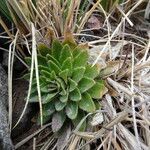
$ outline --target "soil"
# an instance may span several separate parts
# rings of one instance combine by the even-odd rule
[[[15,144],[19,142],[36,131],[36,130],[40,128],[34,121],[32,121],[35,114],[37,113],[38,107],[36,104],[33,104],[29,103],[24,115],[23,116],[20,122],[12,131],[12,135],[13,143]],[[13,82],[13,127],[16,124],[24,108],[26,102],[25,99],[27,95],[28,86],[28,82],[23,79],[15,79]],[[28,143],[19,148],[21,150],[23,150],[30,147],[31,148]],[[32,141],[31,142],[32,144]]]
[[[24,108],[26,102],[25,99],[27,95],[28,86],[28,82],[22,79],[18,79],[13,81],[13,127],[16,124]],[[28,104],[28,106],[23,117],[20,122],[12,131],[12,138],[16,138],[29,130],[33,124],[31,120],[35,111],[32,107],[31,104]]]

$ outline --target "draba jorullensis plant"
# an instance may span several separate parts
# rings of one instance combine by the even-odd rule
[[[47,47],[43,44],[38,45],[38,57],[37,55],[38,60],[39,78],[41,94],[42,102],[43,119],[44,123],[45,123],[52,118],[52,124],[55,124],[52,127],[53,131],[55,132],[62,128],[65,123],[72,123],[75,127],[87,113],[91,112],[95,112],[99,107],[100,109],[98,100],[101,98],[106,91],[106,88],[104,84],[104,81],[97,78],[99,74],[100,69],[97,65],[93,66],[88,63],[89,56],[88,55],[88,50],[87,46],[73,45],[66,42],[62,43],[57,40],[53,40],[51,49]],[[36,78],[34,74],[31,93],[30,102],[38,102],[38,98]],[[31,58],[26,58],[27,62],[31,61]],[[85,125],[82,129],[83,130],[85,129]]]

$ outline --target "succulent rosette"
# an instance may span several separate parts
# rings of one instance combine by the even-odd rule
[[[59,124],[57,127],[53,127],[53,131],[55,132],[59,130],[67,120],[70,120],[75,127],[80,121],[87,113],[94,112],[98,109],[99,105],[98,101],[103,95],[107,91],[103,80],[98,79],[100,69],[97,65],[93,66],[88,63],[89,56],[87,47],[78,45],[72,45],[66,42],[62,43],[57,40],[54,40],[51,48],[46,47],[43,43],[38,46],[38,61],[39,77],[41,94],[42,102],[43,115],[44,123],[51,119]],[[38,97],[36,79],[34,75],[33,79],[32,88],[30,98],[30,102],[38,102]],[[27,57],[26,60],[30,65],[31,58]]]

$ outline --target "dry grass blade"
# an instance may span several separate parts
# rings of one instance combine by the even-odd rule
[[[14,41],[10,44],[9,48],[9,52],[8,65],[8,100],[9,104],[8,102],[9,106],[9,120],[10,130],[11,132],[12,124],[12,85],[13,71],[14,54],[15,52],[16,44],[18,36],[18,32],[17,31]]]
[[[23,110],[14,128],[16,127],[22,118],[27,108],[30,97],[34,68],[35,70],[36,80],[40,112],[41,129],[34,133],[17,144],[16,143],[15,149],[19,148],[30,140],[34,140],[31,146],[34,149],[38,149],[39,147],[43,150],[50,149],[57,149],[58,142],[51,130],[43,141],[43,137],[39,141],[40,136],[34,137],[37,135],[43,130],[51,124],[42,127],[43,121],[39,76],[36,46],[39,42],[43,42],[47,45],[50,45],[53,39],[58,38],[61,42],[68,34],[68,30],[72,32],[78,42],[82,42],[82,38],[91,41],[87,44],[92,48],[88,51],[92,60],[90,62],[93,66],[98,63],[102,68],[100,78],[106,79],[108,89],[108,93],[98,101],[102,105],[101,115],[103,116],[103,120],[94,126],[91,121],[90,123],[92,130],[89,129],[84,132],[80,132],[80,128],[88,116],[92,121],[94,114],[89,114],[80,120],[80,122],[76,127],[71,136],[69,134],[67,141],[64,145],[63,149],[67,149],[71,150],[78,149],[92,149],[93,147],[98,150],[102,149],[133,150],[141,149],[148,150],[150,146],[150,129],[150,111],[149,113],[150,103],[149,99],[150,95],[150,40],[149,23],[144,20],[144,10],[145,12],[145,18],[149,18],[149,8],[150,2],[143,0],[134,1],[130,0],[126,1],[120,5],[119,1],[109,1],[110,4],[106,1],[109,10],[112,3],[112,11],[107,11],[103,6],[101,0],[94,1],[71,0],[41,0],[37,1],[27,0],[22,0],[18,1],[14,0],[8,0],[7,2],[11,17],[17,28],[17,33],[14,34],[11,30],[9,30],[2,19],[0,17],[0,23],[5,30],[9,37],[0,35],[0,38],[9,39],[11,42],[9,52],[8,80],[9,86],[9,119],[10,127],[11,129],[12,115],[12,82],[13,60],[15,55],[19,56],[15,50],[19,50],[22,54],[24,56],[19,46],[23,47],[26,46],[28,54],[32,56],[30,78],[27,99]],[[102,25],[97,29],[87,27],[86,24],[91,15],[96,16]],[[146,11],[143,8],[142,3],[147,5]],[[140,6],[143,10],[139,11]],[[140,17],[135,16],[139,13]],[[19,41],[19,45],[17,45],[17,40]],[[138,25],[139,21],[142,25]],[[7,49],[1,48],[0,49],[6,50]]]
[[[21,115],[20,116],[20,117],[17,122],[13,128],[14,128],[18,125],[24,114],[28,105],[31,91],[32,81],[33,77],[34,63],[35,59],[34,61],[35,57],[35,55],[33,51],[32,53],[32,57],[31,66],[30,79],[28,92],[26,102],[23,110]]]
[[[46,128],[50,126],[52,124],[50,123],[43,126],[43,127],[34,133],[24,139],[20,142],[15,145],[15,149],[17,149],[23,145],[30,140],[35,136],[38,134]]]
[[[148,1],[147,6],[145,12],[145,18],[148,19],[149,19],[150,15],[149,17],[150,13],[150,1]]]
[[[14,0],[9,0],[8,3],[8,7],[13,20],[17,27],[24,33],[28,32],[26,31],[29,30],[29,19],[28,21],[26,14],[25,16],[25,12],[23,12],[20,4],[18,4],[20,3]]]
[[[126,14],[124,18],[123,16],[123,18],[116,28],[115,30],[110,37],[104,47],[101,51],[96,60],[94,61],[93,66],[97,63],[102,54],[106,49],[112,39],[118,32],[118,31],[125,20],[127,16],[128,17],[132,12],[133,10],[134,12],[134,8],[135,9],[145,0],[139,0]]]
[[[93,12],[96,8],[96,6],[97,8],[101,0],[98,0],[97,2],[93,4],[92,8],[87,12],[86,12],[85,16],[83,16],[82,20],[78,28],[77,33],[80,33],[84,26],[87,21]]]
[[[36,37],[35,28],[33,24],[31,24],[32,32],[32,52],[34,53],[35,67],[36,80],[37,84],[38,97],[39,101],[40,112],[40,116],[41,126],[43,125],[43,119],[42,106],[41,93],[40,89],[39,76],[38,66],[37,53],[36,43],[36,39],[35,35]]]
[[[81,149],[88,144],[89,144],[95,140],[96,139],[97,139],[103,135],[107,129],[109,130],[110,129],[115,125],[124,120],[125,117],[127,117],[128,113],[127,109],[126,111],[122,112],[119,114],[117,114],[119,115],[115,117],[111,122],[104,126],[104,129],[103,127],[98,131],[97,132],[96,134],[95,132],[94,138],[90,140],[85,144],[78,149]]]
[[[132,113],[133,117],[134,129],[135,134],[138,148],[140,149],[138,150],[141,150],[141,145],[140,144],[139,137],[138,133],[136,120],[135,107],[135,102],[134,95],[132,95]],[[132,44],[132,66],[131,81],[131,92],[134,93],[134,57],[135,59],[134,51],[134,47]]]

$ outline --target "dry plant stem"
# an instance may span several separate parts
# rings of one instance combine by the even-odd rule
[[[75,133],[74,131],[74,134],[79,136],[83,138],[84,139],[89,140],[95,137],[95,133],[89,132],[80,132],[76,131]]]
[[[8,5],[10,9],[10,6],[16,11],[16,13],[20,19],[26,27],[29,31],[30,30],[29,27],[29,21],[27,17],[25,15],[20,6],[18,2],[14,0],[8,0],[8,4],[10,4]],[[11,12],[11,8],[10,10],[11,15],[12,13],[12,17],[14,17],[13,13]],[[14,23],[19,24],[17,22]],[[15,22],[15,19],[14,20]]]
[[[147,144],[150,148],[150,133],[146,130],[149,129],[150,124],[148,125],[144,125],[146,126],[142,125],[145,127],[145,135]],[[145,50],[145,54],[142,60],[144,63],[146,61],[148,54],[148,53],[150,49],[150,38],[147,46]],[[145,108],[143,112],[143,116],[146,118],[148,118],[148,112],[146,108],[147,107],[146,103],[144,104],[143,105],[144,109]],[[144,70],[142,73],[141,71],[141,76],[142,76],[143,73],[144,75]],[[143,77],[141,77],[139,77],[141,78]],[[150,5],[150,2],[149,3]]]
[[[12,39],[10,37],[6,36],[0,36],[1,39]]]
[[[6,25],[0,17],[0,23],[5,31],[8,35],[11,40],[13,41],[14,39],[14,37],[9,30]],[[25,57],[25,55],[21,48],[17,45],[16,46],[21,54],[21,55]]]
[[[13,71],[13,67],[14,57],[16,45],[17,40],[18,36],[18,31],[17,31],[14,41],[12,41],[11,45],[10,43],[9,51],[8,66],[8,100],[9,104],[8,102],[9,110],[9,118],[8,116],[9,120],[10,131],[11,133],[12,123],[12,83]]]
[[[43,124],[43,118],[42,107],[41,96],[40,87],[39,78],[38,63],[37,56],[36,41],[35,34],[36,30],[35,32],[35,28],[32,22],[31,26],[32,30],[32,50],[35,54],[34,57],[35,55],[34,61],[35,59],[35,69],[36,77],[37,87],[38,95],[39,103],[40,111],[40,115],[41,127]]]
[[[135,108],[134,95],[132,95],[132,112],[133,118],[134,130],[137,142],[139,149],[140,150],[141,150],[141,148],[139,138],[137,127],[136,119]],[[134,45],[132,45],[132,65],[131,80],[131,92],[134,93],[134,57],[135,59],[134,50]]]
[[[53,136],[49,138],[40,150],[48,150],[50,145],[52,145],[53,142],[54,144],[55,140],[54,136]]]
[[[144,63],[146,61],[150,48],[150,38],[146,47],[144,56],[142,60]],[[150,58],[150,57],[149,56],[149,58]]]
[[[92,47],[96,46],[94,45],[98,43],[103,43],[108,41],[108,39],[103,39],[99,38],[101,39],[97,41],[96,39],[96,41],[88,42],[88,45]],[[145,45],[143,45],[130,41],[124,40],[124,42],[129,42],[127,43],[133,44],[142,48],[145,48]],[[119,42],[123,40],[113,40],[115,39],[111,40],[111,42]]]
[[[0,23],[4,29],[7,34],[8,34],[9,38],[11,38],[13,41],[14,38],[10,31],[9,30],[6,25],[0,17]]]
[[[74,22],[75,22],[72,28],[74,32],[76,27],[77,22],[79,9],[81,1],[82,0],[78,0],[76,10],[75,8],[75,13]]]
[[[44,22],[45,22],[46,25],[46,23],[43,18],[44,17],[45,19],[46,17],[42,12],[43,17],[42,17],[39,12],[35,7],[32,1],[33,0],[30,0],[31,6],[32,4],[33,9],[36,13],[39,18]]]
[[[24,139],[20,142],[15,145],[15,149],[17,149],[23,145],[30,140],[35,136],[45,129],[46,128],[52,125],[50,124],[52,123],[50,123],[45,125],[40,129],[38,130],[34,133]]]
[[[93,5],[91,9],[86,13],[84,18],[82,18],[82,22],[80,24],[78,28],[77,33],[80,33],[86,22],[89,18],[95,9],[99,4],[101,0],[96,0],[98,1],[94,4]]]
[[[102,145],[103,147],[105,143],[105,141],[106,143],[109,138],[110,134],[109,133],[106,137],[98,147],[97,150],[100,150],[102,147]]]
[[[106,12],[101,5],[102,4],[99,4],[100,8],[104,14],[106,21],[107,25],[108,39],[110,39],[110,35],[111,29],[109,21],[109,15],[108,17]],[[110,60],[112,58],[111,53],[112,55],[111,48],[111,44],[109,40],[108,46],[110,51]]]
[[[50,21],[47,19],[47,16],[44,13],[41,7],[38,7],[38,9],[35,8],[34,6],[33,7],[37,14],[37,15],[45,23],[46,26],[50,26],[51,25],[53,26],[53,28],[55,30],[55,33],[56,33],[56,30],[55,27],[53,26],[53,24],[50,19]],[[39,12],[41,12],[39,13]],[[44,19],[46,19],[44,20]],[[40,13],[41,13],[41,14]]]
[[[14,55],[24,66],[28,68],[29,67],[19,56],[15,53]],[[9,50],[1,47],[0,46],[0,50],[2,50],[8,53],[9,53]],[[12,53],[12,52],[11,51],[11,53]]]
[[[28,53],[31,55],[31,51],[29,47],[29,44],[27,38],[23,35],[25,42],[25,44],[27,48]]]
[[[52,6],[52,8],[50,9],[52,9],[50,14],[51,14],[53,18],[52,17],[52,22],[55,22],[55,25],[54,25],[56,29],[56,31],[58,35],[63,32],[63,27],[61,27],[62,22],[60,21],[61,19],[59,18],[63,17],[61,12],[60,5],[59,6],[60,1],[56,1],[50,0],[50,2]],[[57,14],[60,13],[60,16]]]
[[[150,64],[150,60],[148,60],[140,64],[135,64],[135,65],[134,69],[135,67],[134,72],[135,73],[145,68],[149,68]],[[125,74],[126,76],[130,76],[131,75],[131,71],[132,71],[130,67],[126,72]]]
[[[99,39],[101,39],[101,37],[93,35],[81,33],[77,34],[79,33],[75,33],[72,35],[77,36],[84,36],[91,37]]]
[[[118,143],[117,141],[116,143],[116,141],[113,137],[112,142],[116,150],[122,150],[122,149]]]
[[[33,150],[36,150],[36,138],[33,138]]]
[[[78,149],[81,149],[88,144],[90,144],[92,141],[97,139],[105,133],[106,129],[110,129],[115,125],[119,123],[123,120],[128,116],[128,110],[126,110],[118,114],[118,116],[117,116],[110,122],[98,131],[97,132],[94,137],[94,138],[89,141],[85,144]]]
[[[111,145],[112,137],[112,132],[110,132],[109,135],[109,139],[107,148],[108,150],[111,149]]]
[[[124,17],[118,25],[115,30],[112,34],[110,38],[108,40],[103,48],[99,54],[97,58],[93,63],[93,66],[96,64],[103,53],[106,49],[108,45],[112,39],[118,32],[118,31],[120,28],[122,24],[126,19],[126,18],[127,17],[131,14],[134,9],[138,7],[136,6],[138,6],[145,0],[139,0],[127,13],[125,16],[126,16],[126,17]]]
[[[18,125],[24,114],[26,110],[27,106],[28,105],[30,96],[32,84],[33,75],[34,65],[34,61],[35,57],[34,54],[35,56],[34,51],[32,51],[32,55],[31,58],[32,56],[31,63],[31,70],[30,74],[29,87],[28,91],[27,98],[24,108],[21,115],[20,116],[17,122],[13,128],[13,129]]]
[[[123,32],[122,34],[125,34],[123,35],[128,36],[135,39],[136,40],[137,40],[144,45],[144,49],[145,47],[145,46],[147,43],[147,39],[144,38],[137,35],[131,33],[127,33]],[[139,44],[139,46],[140,46],[140,45]]]
[[[110,78],[107,79],[107,80],[110,85],[114,87],[117,91],[122,92],[126,94],[128,94],[126,95],[130,97],[134,96],[134,98],[135,98],[140,101],[141,101],[141,96],[136,95],[133,93],[128,89],[122,85],[115,81]]]
[[[82,137],[76,136],[75,136],[72,141],[68,149],[69,150],[75,150],[78,142],[81,138]]]
[[[49,132],[43,136],[41,136],[43,137],[38,140],[37,138],[36,143],[36,147],[40,146],[41,144],[43,147],[42,141],[45,139],[50,137],[52,133],[52,131]],[[33,145],[29,146],[29,148],[27,149],[32,149],[32,146]]]
[[[150,123],[143,120],[136,119],[137,122],[141,124],[150,126]],[[133,118],[127,118],[124,120],[133,122]],[[149,132],[150,132],[150,131],[149,130]]]
[[[134,25],[128,17],[127,15],[126,17],[126,15],[122,10],[118,4],[117,8],[125,18],[132,28],[133,26]]]
[[[108,83],[112,86],[118,91],[119,90],[125,93],[130,96],[132,96],[133,93],[128,89],[123,86],[117,82],[111,79],[112,78],[107,78]]]
[[[73,12],[75,5],[76,0],[72,0],[70,6],[70,10],[69,8],[68,14],[66,20],[65,24],[66,22],[65,26],[64,33],[69,29],[67,28],[71,29],[72,27],[73,20],[73,16],[74,12]]]

